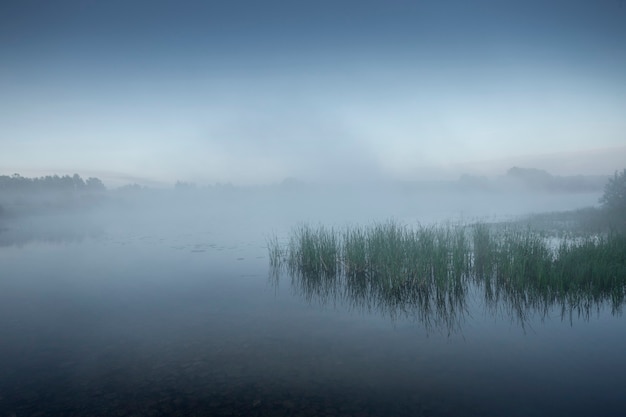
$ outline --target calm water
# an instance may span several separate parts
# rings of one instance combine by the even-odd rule
[[[336,301],[302,297],[287,275],[277,285],[270,279],[263,227],[187,227],[172,221],[168,228],[135,219],[124,224],[59,235],[52,233],[40,238],[5,239],[0,249],[0,416],[166,416],[235,415],[318,416],[510,415],[617,416],[626,414],[626,319],[604,308],[587,318],[561,319],[559,311],[551,312],[546,320],[531,312],[524,326],[504,308],[495,312],[484,305],[478,293],[453,330],[402,316],[393,318],[374,309],[367,312]]]

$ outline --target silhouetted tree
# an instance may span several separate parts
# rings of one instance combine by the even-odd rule
[[[105,187],[101,180],[97,178],[93,177],[91,177],[87,179],[86,184],[86,188],[91,191],[96,191],[98,192],[105,191]]]
[[[36,178],[26,178],[17,173],[10,176],[0,175],[0,190],[32,193],[33,192],[60,192],[105,191],[105,187],[101,180],[97,178],[90,178],[85,182],[78,174],[61,176],[55,175]]]
[[[626,168],[621,173],[615,172],[614,177],[609,179],[605,187],[604,193],[599,201],[604,208],[614,211],[620,211],[622,215],[626,216]]]
[[[193,183],[181,181],[177,181],[174,186],[175,190],[180,191],[185,191],[194,190],[197,186]]]
[[[84,189],[86,184],[85,183],[81,177],[77,174],[75,173],[72,178],[73,186],[75,191],[80,191]]]

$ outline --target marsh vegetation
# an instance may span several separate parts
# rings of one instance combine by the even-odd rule
[[[486,306],[491,309],[508,311],[523,324],[529,314],[540,314],[543,318],[556,308],[563,318],[576,314],[586,317],[606,303],[615,314],[621,312],[626,288],[626,236],[614,232],[583,236],[575,234],[557,236],[514,223],[496,224],[476,223],[467,225],[450,223],[428,226],[417,225],[413,228],[393,220],[368,226],[351,226],[340,229],[302,224],[294,229],[284,245],[274,236],[268,243],[270,262],[275,280],[285,271],[291,278],[293,287],[310,301],[316,299],[324,302],[341,299],[358,308],[380,310],[393,317],[401,315],[414,317],[428,326],[442,325],[450,330],[455,328],[464,317],[469,302],[476,301],[475,294],[482,294]]]

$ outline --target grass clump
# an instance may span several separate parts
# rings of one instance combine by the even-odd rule
[[[556,244],[543,233],[511,224],[505,225],[472,224],[467,226],[451,224],[409,227],[389,220],[369,227],[353,226],[340,230],[318,226],[301,225],[292,232],[287,248],[282,248],[277,239],[269,239],[270,264],[274,266],[287,265],[295,284],[306,296],[341,297],[360,307],[381,309],[392,315],[400,313],[415,314],[423,321],[433,320],[453,326],[466,308],[469,285],[482,289],[487,305],[495,307],[503,303],[523,321],[530,310],[546,314],[553,306],[560,306],[563,315],[576,311],[588,315],[592,308],[610,300],[614,312],[619,311],[624,300],[626,284],[626,236],[615,233],[597,236],[559,238]]]
[[[337,271],[337,265],[340,255],[340,249],[338,236],[333,229],[328,229],[322,226],[315,229],[307,225],[301,225],[294,232],[291,238],[287,253],[287,262],[291,270],[301,272],[308,274],[322,274],[326,276],[336,275]]]

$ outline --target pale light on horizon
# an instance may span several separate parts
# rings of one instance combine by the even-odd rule
[[[163,0],[164,10],[147,20],[138,4],[122,22],[111,12],[117,5],[95,5],[68,15],[15,5],[0,22],[0,44],[6,51],[0,71],[0,170],[4,172],[112,172],[119,177],[144,178],[146,182],[172,183],[178,180],[243,184],[277,183],[290,176],[308,181],[345,181],[442,179],[483,170],[496,175],[508,161],[517,161],[558,174],[609,174],[620,167],[614,155],[622,155],[626,140],[626,52],[618,46],[626,43],[626,32],[619,17],[625,9],[587,5],[567,11],[540,2],[486,10],[457,5],[462,13],[432,3],[416,9],[406,5],[358,7],[350,31],[332,12],[313,14],[304,5],[275,10],[285,14],[279,21],[271,12],[272,4],[257,17],[226,6],[194,4],[198,11],[163,29],[154,22],[169,19],[168,10],[178,7]],[[209,27],[199,18],[203,13],[224,21]],[[112,24],[120,26],[115,35],[106,31]],[[23,25],[13,25],[11,18],[23,20]]]

